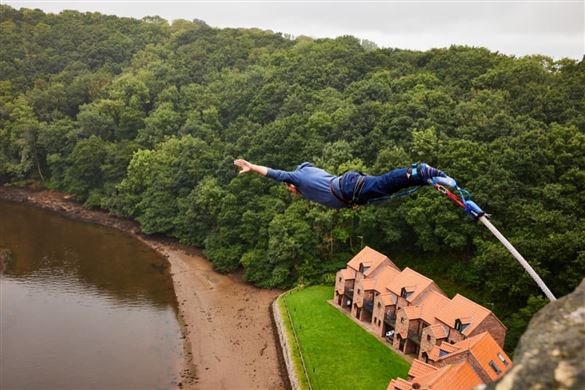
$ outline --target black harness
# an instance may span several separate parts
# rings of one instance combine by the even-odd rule
[[[363,204],[359,200],[359,196],[364,184],[365,179],[365,175],[360,172],[356,172],[360,174],[360,175],[356,181],[353,191],[352,196],[350,200],[346,199],[341,189],[345,173],[339,177],[339,194],[336,193],[334,186],[334,179],[331,180],[330,185],[330,191],[333,196],[339,201],[344,204],[348,207],[353,207]]]

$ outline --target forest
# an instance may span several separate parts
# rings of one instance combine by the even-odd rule
[[[512,351],[532,314],[547,302],[536,285],[492,235],[431,188],[420,189],[412,196],[356,209],[332,210],[291,196],[282,185],[257,175],[239,175],[232,162],[236,157],[288,171],[307,160],[337,175],[351,168],[375,175],[422,160],[445,171],[470,192],[500,230],[526,258],[558,297],[571,292],[585,275],[585,62],[538,55],[515,57],[481,48],[457,46],[421,51],[379,48],[371,42],[350,36],[321,40],[254,29],[212,28],[200,19],[168,21],[154,15],[141,20],[73,11],[52,14],[0,5],[0,185],[38,185],[68,193],[86,206],[138,221],[144,233],[171,236],[186,244],[201,247],[219,272],[241,272],[246,281],[264,288],[286,288],[299,284],[333,284],[336,271],[366,244],[387,255],[401,267],[409,266],[437,281],[448,293],[460,292],[493,310],[508,328],[506,350]]]

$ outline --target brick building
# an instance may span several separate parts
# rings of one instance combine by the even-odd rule
[[[421,345],[421,338],[425,328],[436,323],[436,313],[445,305],[449,302],[449,298],[442,293],[432,289],[427,291],[416,299],[411,306],[398,309],[396,315],[395,336],[393,342],[393,346],[406,354],[412,353],[418,356]]]
[[[497,379],[511,367],[511,361],[502,349],[507,329],[491,311],[459,294],[450,300],[434,281],[407,267],[402,271],[386,256],[368,247],[364,248],[347,263],[347,267],[337,272],[333,302],[363,322],[364,327],[372,329],[378,336],[383,337],[395,348],[406,354],[415,354],[421,360],[415,360],[409,372],[408,380],[398,378],[391,381],[387,389],[398,390],[417,388],[433,390],[459,390],[470,389],[481,383],[489,383]]]
[[[464,361],[456,364],[448,365],[439,368],[424,363],[415,359],[408,374],[408,380],[397,378],[390,381],[387,390],[410,390],[414,389],[427,390],[470,390],[483,383],[481,379],[475,372],[470,364]]]
[[[500,378],[512,365],[511,360],[503,350],[501,346],[496,342],[489,332],[484,332],[454,344],[443,342],[432,350],[429,356],[429,360],[433,366],[441,367],[465,361],[471,365],[474,370],[484,383],[490,383]]]
[[[334,302],[338,305],[346,309],[350,309],[353,316],[357,318],[361,318],[365,296],[369,307],[370,299],[373,299],[373,290],[379,275],[385,275],[390,267],[399,273],[399,268],[386,256],[366,246],[347,263],[347,267],[337,272],[336,277],[336,283],[334,295]],[[368,292],[366,295],[364,291]]]
[[[454,344],[443,342],[440,346],[436,346],[432,353],[434,364],[429,364],[417,359],[413,363],[408,374],[408,379],[398,378],[391,380],[387,388],[389,390],[409,390],[413,389],[438,390],[470,390],[483,383],[490,383],[501,378],[504,373],[511,368],[512,364],[510,359],[487,331]]]
[[[453,344],[484,332],[489,332],[495,341],[503,348],[506,332],[506,328],[496,316],[491,311],[461,295],[459,293],[446,304],[441,306],[436,313],[436,323],[431,327],[424,329],[421,336],[421,347],[418,356],[420,360],[428,361],[429,353],[435,346],[444,341]]]

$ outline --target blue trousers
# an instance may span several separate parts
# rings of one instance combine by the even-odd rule
[[[409,187],[423,185],[422,179],[417,178],[407,177],[408,168],[400,168],[378,176],[365,175],[356,171],[349,171],[342,175],[340,181],[340,189],[344,199],[353,203],[361,205],[373,200],[387,196]],[[358,181],[362,181],[361,185]]]

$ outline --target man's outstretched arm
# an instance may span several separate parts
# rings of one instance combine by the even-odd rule
[[[267,176],[268,172],[268,168],[264,166],[258,165],[253,164],[245,160],[241,159],[236,159],[238,160],[234,160],[234,165],[238,166],[240,168],[240,172],[239,173],[241,174],[249,172],[255,172],[263,176]]]
[[[293,184],[297,184],[297,173],[279,170],[259,165],[253,164],[245,160],[241,159],[234,160],[234,165],[240,167],[240,174],[251,172],[255,172],[263,176],[269,177],[277,181],[290,183]]]

